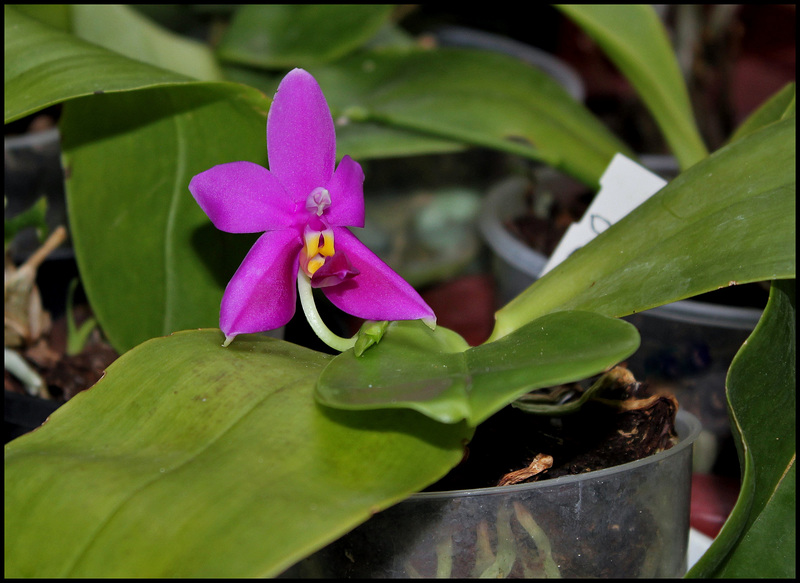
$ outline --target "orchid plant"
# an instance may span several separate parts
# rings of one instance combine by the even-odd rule
[[[694,140],[663,32],[649,7],[562,7],[608,49],[668,130],[686,170],[654,196],[498,311],[491,340],[472,348],[455,332],[433,322],[434,315],[417,293],[348,231],[363,224],[363,172],[351,155],[450,150],[477,144],[544,161],[594,185],[615,151],[628,151],[591,114],[543,76],[509,59],[465,50],[430,50],[389,43],[378,49],[366,46],[368,39],[386,39],[387,7],[300,7],[291,20],[320,49],[315,55],[271,60],[273,75],[254,76],[248,42],[227,37],[214,57],[206,48],[165,34],[121,7],[5,7],[6,122],[62,102],[61,124],[72,241],[90,301],[107,336],[123,353],[97,385],[63,405],[43,427],[6,445],[6,576],[272,576],[287,568],[382,510],[435,482],[458,463],[478,424],[528,391],[598,375],[636,351],[640,337],[623,316],[735,283],[773,280],[772,293],[761,322],[730,368],[728,384],[729,405],[741,448],[743,478],[740,502],[717,540],[690,575],[760,576],[765,563],[784,575],[793,569],[794,463],[795,87],[787,87],[752,115],[723,148],[708,155]],[[255,333],[284,324],[293,315],[296,283],[304,312],[320,336],[342,353],[335,356]],[[368,321],[355,338],[339,338],[327,331],[312,307],[315,287],[339,308]],[[251,35],[270,13],[276,35],[288,28],[284,7],[243,7],[231,26]],[[141,45],[110,31],[138,32],[156,49],[143,63]],[[337,8],[369,15],[341,20],[347,33],[331,30]],[[273,92],[275,69],[283,79],[272,101],[254,86]],[[291,46],[294,33],[264,53]],[[486,107],[501,94],[504,108]],[[268,162],[263,153],[266,117]]]

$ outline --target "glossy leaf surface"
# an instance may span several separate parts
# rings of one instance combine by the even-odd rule
[[[6,71],[6,121],[35,109],[65,101],[61,124],[71,234],[84,286],[105,333],[120,353],[147,339],[187,328],[214,326],[217,322],[222,291],[253,239],[226,235],[213,228],[186,189],[191,176],[221,162],[243,160],[266,164],[265,121],[270,101],[256,90],[230,83],[202,83],[132,60],[56,30],[6,7]]]
[[[80,38],[133,59],[182,74],[192,78],[203,80],[223,80],[222,73],[210,48],[201,42],[176,34],[158,25],[128,5],[96,5],[69,5],[72,22],[72,31]]]
[[[493,148],[546,162],[594,186],[616,151],[630,153],[628,147],[620,141],[581,104],[576,101],[552,78],[538,69],[505,55],[482,50],[445,48],[433,50],[406,47],[362,50],[337,61],[308,68],[322,86],[336,119],[339,150],[359,159],[452,151],[469,145]],[[236,69],[233,73],[236,79],[258,87],[269,94],[276,87],[273,77],[249,70]]]
[[[795,119],[791,118],[770,125],[727,146],[683,173],[647,201],[540,279],[497,313],[493,338],[498,338],[548,312],[573,309],[588,310],[619,317],[738,283],[795,277],[796,268],[796,234]]]
[[[367,42],[387,21],[393,9],[392,5],[346,5],[330,4],[310,5],[289,4],[285,5],[243,5],[236,12],[217,49],[220,59],[246,65],[277,69],[299,67],[305,68],[339,58]]]
[[[695,122],[685,82],[665,30],[652,6],[644,5],[558,5],[560,9],[589,35],[603,50],[635,88],[654,117],[681,166],[684,170],[708,155]]]
[[[182,75],[126,58],[48,26],[5,5],[4,73],[5,91],[5,124],[44,108],[66,100],[102,92],[115,92],[167,84],[184,83],[191,80]]]
[[[444,425],[411,411],[349,412],[321,408],[314,400],[313,387],[329,356],[265,337],[243,335],[225,349],[220,331],[203,329],[148,341],[117,360],[98,384],[65,404],[40,429],[5,445],[5,577],[236,577],[273,576],[368,518],[372,514],[433,483],[461,459],[463,442],[471,436],[464,424]]]
[[[796,573],[796,415],[796,286],[794,280],[774,282],[768,304],[760,322],[731,365],[726,383],[729,406],[733,413],[732,422],[743,467],[742,486],[737,504],[711,547],[690,572],[688,576],[738,578],[758,577],[793,578]]]
[[[557,312],[543,317],[519,329],[499,341],[471,348],[459,336],[442,326],[431,332],[421,321],[393,323],[382,340],[359,357],[348,351],[336,357],[320,376],[316,396],[325,405],[349,409],[412,408],[444,423],[454,423],[466,419],[470,425],[475,426],[521,395],[531,390],[584,379],[600,372],[629,356],[639,347],[638,331],[627,322],[587,312]]]
[[[531,390],[581,380],[602,372],[633,354],[639,346],[640,338],[637,329],[626,321],[607,317],[591,312],[570,311],[552,313],[537,319],[501,339],[475,347],[466,353],[473,384],[469,400],[473,412],[472,423],[480,423],[518,397]]]
[[[244,160],[265,164],[265,111],[268,101],[257,92],[233,85],[219,85],[174,87],[93,97],[66,104],[62,118],[62,146],[68,175],[66,187],[73,242],[87,295],[105,332],[119,352],[129,349],[147,339],[184,329],[217,326],[221,294],[254,238],[223,233],[212,226],[187,189],[192,176],[222,162]]]
[[[507,56],[491,52],[466,49],[421,50],[417,49],[361,52],[326,66],[308,68],[324,88],[330,107],[352,123],[362,122],[418,132],[432,137],[497,149],[544,161],[590,184],[595,184],[615,152],[629,152],[627,148],[585,108],[577,102],[553,79],[538,69]]]
[[[350,409],[413,408],[443,423],[454,423],[469,417],[467,374],[464,352],[469,346],[466,341],[453,331],[440,326],[433,331],[420,321],[392,322],[380,342],[368,348],[362,356],[356,356],[351,349],[337,356],[320,376],[316,391],[318,401],[328,406]]]

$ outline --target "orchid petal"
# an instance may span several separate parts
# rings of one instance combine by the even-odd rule
[[[365,218],[363,187],[364,174],[360,165],[348,156],[344,156],[326,187],[331,197],[331,205],[326,216],[330,224],[336,226],[342,226],[363,227]]]
[[[338,308],[357,317],[373,320],[404,320],[423,319],[435,321],[435,314],[410,284],[409,284],[373,253],[346,228],[334,227],[337,251],[344,251],[358,275],[335,286],[321,288],[330,301]]]
[[[316,188],[327,184],[333,174],[335,163],[335,130],[330,110],[321,89],[315,79],[304,70],[295,69],[286,75],[280,84],[269,111],[267,125],[267,144],[270,170],[279,178],[295,202],[305,202],[307,196]]]
[[[299,252],[302,246],[302,240],[297,230],[268,231],[257,240],[230,281],[223,295],[220,314],[220,327],[228,338],[243,333],[254,333],[277,328],[286,324],[294,314],[296,305],[296,291],[295,282],[297,277]]]
[[[278,229],[284,229],[295,221],[295,205],[278,180],[270,171],[254,163],[242,161],[217,165],[193,177],[189,184],[189,189],[202,210],[208,215],[215,227],[223,231],[233,233],[252,233]]]

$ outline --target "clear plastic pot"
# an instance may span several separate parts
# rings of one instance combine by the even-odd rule
[[[612,468],[530,484],[512,486],[417,494],[379,514],[344,537],[294,566],[284,576],[299,577],[395,578],[408,577],[680,577],[686,572],[693,444],[700,432],[700,423],[693,415],[680,411],[676,420],[680,442],[665,452]]]

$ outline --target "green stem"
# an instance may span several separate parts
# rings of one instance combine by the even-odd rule
[[[351,348],[355,345],[358,334],[350,338],[343,338],[335,334],[324,324],[315,304],[310,279],[304,271],[299,270],[297,281],[298,283],[298,291],[302,307],[308,321],[312,329],[323,342],[334,349],[343,352]]]

